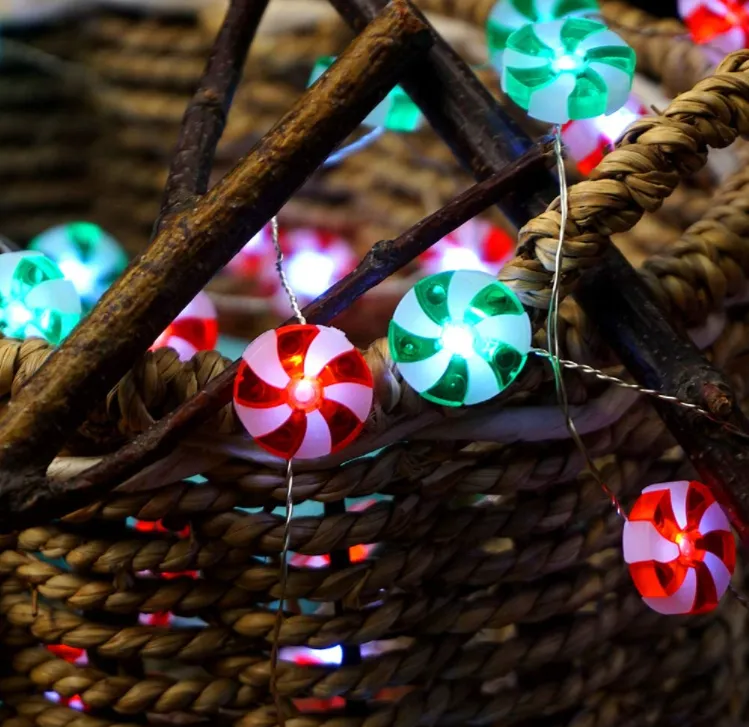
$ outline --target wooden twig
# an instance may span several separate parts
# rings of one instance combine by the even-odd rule
[[[393,87],[406,63],[428,48],[431,39],[422,22],[403,0],[394,0],[351,44],[332,66],[231,172],[190,208],[176,212],[139,259],[105,295],[86,319],[67,339],[8,406],[0,422],[0,511],[13,512],[14,493],[23,488],[25,477],[42,472],[93,405],[103,397],[173,318],[278,210],[290,196]]]
[[[606,263],[583,275],[576,291],[576,297],[598,329],[603,333],[622,362],[640,385],[700,406],[715,417],[716,421],[674,404],[652,399],[651,403],[692,462],[704,482],[712,488],[744,542],[749,543],[749,422],[741,412],[729,385],[722,374],[705,359],[690,340],[677,334],[666,320],[641,279],[615,247],[611,246],[605,254]],[[748,433],[742,437],[732,428],[727,428],[721,421]]]
[[[501,171],[507,163],[518,159],[533,143],[527,135],[503,109],[470,68],[440,35],[429,25],[434,42],[428,53],[409,67],[401,80],[401,84],[435,130],[452,150],[458,160],[479,180]],[[502,200],[502,211],[519,227],[545,209],[549,201],[558,194],[558,186],[552,174],[546,171],[538,176],[532,194],[513,194]],[[381,10],[387,0],[329,0],[353,29],[359,31]],[[429,23],[418,10],[413,9],[424,21]]]
[[[10,525],[20,527],[46,521],[72,511],[106,495],[115,486],[155,461],[184,438],[187,433],[209,418],[230,401],[233,381],[239,366],[236,362],[207,385],[204,389],[151,427],[145,432],[73,481],[58,482],[35,478],[26,482],[23,490],[16,490]],[[304,316],[310,323],[326,324],[370,289],[413,260],[447,234],[512,192],[529,192],[536,179],[553,162],[551,142],[530,148],[518,162],[508,166],[502,173],[475,185],[438,211],[421,221],[394,240],[378,242],[354,270],[331,289],[304,308]],[[12,512],[0,510],[0,524],[4,513]]]
[[[231,0],[199,85],[184,114],[176,149],[170,165],[160,215],[155,229],[161,230],[169,213],[186,204],[197,194],[203,194],[207,189],[216,148],[223,132],[235,91],[241,76],[248,51],[269,0]]]

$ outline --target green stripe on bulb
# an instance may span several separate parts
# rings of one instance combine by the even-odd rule
[[[413,288],[418,301],[425,314],[433,321],[439,325],[443,325],[450,317],[448,306],[448,290],[455,271],[448,271],[432,275],[419,281]]]
[[[391,320],[388,333],[390,354],[395,363],[411,363],[423,361],[429,358],[439,351],[441,347],[438,339],[424,338],[407,331],[395,322]]]
[[[467,365],[464,358],[456,355],[452,357],[446,371],[436,384],[426,391],[421,392],[422,396],[436,403],[448,406],[460,406],[466,397],[469,383]]]

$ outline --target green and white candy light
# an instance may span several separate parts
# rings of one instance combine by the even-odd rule
[[[635,68],[635,52],[627,43],[603,24],[586,18],[573,17],[562,20],[526,25],[510,35],[503,55],[501,84],[503,91],[533,118],[553,124],[563,124],[570,120],[584,119],[612,113],[626,103],[632,84]]]
[[[515,31],[529,24],[552,21],[569,17],[592,15],[600,12],[597,0],[498,0],[490,12],[487,23],[487,43],[491,62],[497,70],[501,70],[501,57],[510,35]]]
[[[433,402],[448,406],[472,405],[491,399],[509,386],[522,370],[531,346],[532,331],[529,318],[515,294],[490,274],[480,271],[451,271],[428,276],[417,283],[403,298],[398,305],[389,326],[389,341],[390,353],[405,381],[423,397]]]
[[[85,222],[74,222],[50,228],[33,239],[29,245],[30,249],[40,251],[55,262],[68,280],[72,282],[80,296],[85,310],[91,309],[108,287],[120,276],[127,266],[127,256],[117,241],[96,224]]]
[[[70,332],[80,320],[82,313],[80,298],[73,284],[65,278],[55,263],[41,253],[33,251],[7,252],[0,255],[0,333],[7,337],[17,338],[40,337],[55,345],[59,344]]]

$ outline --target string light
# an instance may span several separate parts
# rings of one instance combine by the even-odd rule
[[[562,128],[562,139],[570,157],[577,163],[577,169],[586,176],[598,165],[608,151],[634,121],[647,115],[647,109],[631,94],[625,105],[609,115],[603,115],[588,119],[583,119],[567,122]]]
[[[389,346],[391,355],[405,381],[423,397],[438,404],[456,406],[476,404],[496,396],[513,382],[522,369],[531,343],[531,325],[522,305],[513,292],[490,274],[478,271],[456,271],[436,274],[423,279],[407,293],[397,306],[389,326]]]
[[[502,53],[511,34],[526,25],[539,22],[544,23],[569,17],[595,14],[599,12],[597,0],[498,0],[490,11],[487,23],[487,44],[491,62],[501,71]]]
[[[708,612],[714,609],[728,588],[736,560],[736,546],[728,519],[712,493],[704,484],[694,481],[680,481],[653,485],[645,488],[634,504],[623,529],[623,552],[632,578],[646,605],[662,614],[695,614]]]
[[[98,300],[105,291],[124,271],[127,265],[127,256],[117,241],[96,225],[88,222],[77,222],[54,227],[40,234],[31,241],[29,247],[44,254],[56,263],[66,278],[72,282],[80,296],[85,310],[89,310]]]
[[[307,459],[321,457],[343,449],[358,436],[370,411],[373,395],[372,375],[362,355],[337,328],[300,324],[286,326],[264,333],[246,348],[235,382],[234,403],[239,419],[258,445],[270,452],[285,459]]]
[[[501,84],[504,92],[533,118],[553,124],[562,124],[572,119],[584,119],[614,112],[627,101],[635,71],[635,53],[621,38],[603,24],[587,18],[572,17],[562,20],[525,25],[510,35],[503,55]]]
[[[288,565],[294,504],[292,458],[317,458],[344,448],[358,436],[370,412],[373,396],[373,378],[363,356],[348,340],[343,332],[334,328],[307,324],[294,291],[284,269],[284,253],[280,243],[278,222],[275,216],[271,221],[271,235],[276,254],[275,269],[297,323],[264,333],[249,345],[245,351],[235,380],[234,404],[238,417],[257,444],[272,453],[286,459],[286,513],[283,542],[280,557],[280,594],[276,615],[271,656],[271,688],[281,726],[285,723],[277,681],[280,636],[288,575]]]
[[[218,317],[216,309],[209,296],[201,291],[160,335],[149,350],[170,347],[178,353],[180,360],[189,360],[199,351],[215,349],[218,339]]]
[[[324,292],[353,269],[359,261],[348,242],[338,235],[324,230],[300,228],[294,229],[280,229],[277,221],[270,223],[251,239],[247,244],[233,259],[227,268],[235,274],[253,277],[255,294],[270,302],[276,312],[285,315],[289,304],[289,290],[293,292],[298,307],[299,302],[306,304]],[[278,258],[281,254],[283,279],[278,271]]]
[[[624,556],[636,587],[647,605],[662,614],[702,613],[714,609],[729,585],[735,562],[735,543],[725,514],[708,488],[697,482],[664,483],[646,488],[627,516],[616,496],[605,482],[577,430],[570,414],[566,388],[561,372],[562,366],[590,373],[600,379],[695,411],[712,419],[711,415],[700,407],[659,392],[628,383],[587,366],[563,360],[559,356],[558,320],[565,231],[568,213],[568,192],[562,152],[561,129],[556,126],[555,151],[560,184],[560,229],[547,325],[551,353],[534,348],[532,352],[548,358],[552,365],[557,395],[570,435],[584,458],[588,468],[624,520],[623,541]]]
[[[472,219],[443,238],[418,257],[418,262],[426,275],[453,270],[478,270],[496,274],[504,262],[511,258],[514,252],[515,244],[514,238],[500,228],[480,219]]]
[[[54,345],[58,345],[66,337],[83,316],[80,298],[72,283],[64,278],[62,271],[49,258],[36,251],[20,251],[0,254],[0,333],[6,337],[15,338],[41,337]]]

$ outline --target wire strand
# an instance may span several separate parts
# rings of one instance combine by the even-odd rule
[[[570,414],[568,397],[565,383],[562,374],[559,353],[560,346],[558,330],[559,307],[563,269],[565,232],[568,216],[568,187],[564,162],[561,126],[557,124],[554,129],[554,148],[560,188],[560,228],[556,254],[551,296],[548,312],[547,329],[552,354],[550,358],[558,401],[563,413],[566,425],[571,437],[583,457],[587,467],[601,488],[609,498],[619,515],[626,519],[622,506],[615,494],[606,483],[601,472],[595,464],[576,427]]]
[[[598,379],[625,389],[629,389],[648,396],[692,410],[705,416],[712,417],[710,413],[698,405],[683,401],[677,397],[664,394],[655,390],[642,387],[605,373],[591,366],[564,359],[558,359],[559,365],[570,370],[576,370],[593,375]],[[542,349],[531,349],[532,353],[551,360],[554,355]]]
[[[337,164],[344,160],[351,155],[366,148],[382,136],[387,129],[383,126],[378,126],[357,140],[346,146],[332,153],[323,163],[323,167],[326,168]]]
[[[730,432],[744,438],[749,439],[749,433],[731,423],[719,419],[699,405],[684,401],[675,396],[662,393],[656,390],[646,388],[605,373],[591,366],[564,359],[558,359],[559,365],[564,368],[590,374],[600,380],[617,386],[621,388],[632,390],[644,395],[672,404],[676,405],[700,415],[721,426]],[[552,361],[554,355],[548,351],[541,349],[531,349],[530,352]]]
[[[291,526],[294,511],[293,494],[293,472],[291,459],[287,461],[286,482],[286,514],[284,526],[283,540],[279,563],[280,574],[279,585],[280,589],[279,600],[275,618],[273,633],[271,655],[271,685],[278,721],[281,727],[285,727],[286,722],[277,683],[278,677],[279,643],[284,614],[284,606],[288,577],[288,553],[290,548]]]
[[[283,265],[284,257],[279,238],[279,227],[277,215],[271,219],[271,234],[272,240],[276,253],[276,261],[275,266],[282,286],[287,296],[294,315],[302,326],[306,324],[306,319],[303,315],[296,296],[288,281]]]

